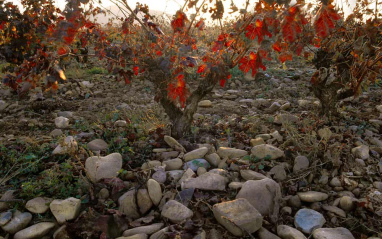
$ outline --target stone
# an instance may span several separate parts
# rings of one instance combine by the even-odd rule
[[[139,210],[141,214],[144,214],[150,210],[153,205],[153,203],[148,193],[148,190],[146,189],[139,189],[137,193],[137,201]]]
[[[189,219],[193,216],[193,212],[185,206],[182,204],[174,200],[169,200],[163,207],[161,214],[161,216],[166,218],[170,220],[171,222],[175,223],[179,223],[185,220]]]
[[[91,181],[95,183],[103,179],[110,178],[115,178],[118,174],[119,172],[122,168],[122,155],[118,153],[113,153],[103,157],[97,156],[93,156],[86,159],[85,166],[86,171],[88,176]]]
[[[245,199],[242,198],[231,201],[221,203],[213,205],[213,210],[214,216],[218,222],[226,228],[231,233],[236,236],[243,236],[247,232],[251,234],[255,232],[262,227],[262,221],[263,219],[260,213]]]
[[[270,160],[274,160],[276,159],[284,156],[284,151],[281,150],[276,147],[273,146],[268,144],[261,144],[263,145],[258,145],[253,147],[251,150],[251,154],[260,159],[262,159],[266,158]]]
[[[203,100],[199,102],[198,105],[200,107],[207,108],[208,107],[212,107],[212,102],[209,100]]]
[[[224,177],[218,174],[208,172],[196,178],[191,178],[187,180],[184,181],[182,185],[182,189],[192,188],[204,190],[209,190],[224,191],[226,187],[227,182],[228,182],[227,178]]]
[[[279,181],[284,181],[287,177],[287,175],[283,165],[277,165],[273,167],[269,172],[270,174],[274,174],[274,177],[273,177],[275,180],[281,182]]]
[[[156,181],[152,179],[149,179],[147,182],[147,186],[149,195],[154,205],[159,205],[160,201],[162,198],[162,190],[160,184]]]
[[[139,233],[141,234],[136,234],[132,236],[125,237],[125,236],[123,237],[119,237],[115,239],[147,239],[148,237],[148,235],[144,233]]]
[[[9,104],[4,101],[5,100],[0,100],[0,112],[4,111],[9,105]]]
[[[78,145],[76,140],[71,136],[67,136],[64,141],[65,142],[60,143],[54,150],[52,154],[55,155],[71,154],[75,153],[78,149]]]
[[[279,210],[279,202],[281,199],[281,191],[280,187],[278,183],[271,179],[266,178],[259,180],[249,180],[245,182],[236,197],[236,199],[243,198],[247,199],[249,203],[253,206],[264,216],[270,216],[273,220],[277,219]]]
[[[139,218],[140,216],[138,209],[136,200],[135,189],[133,189],[123,194],[118,200],[119,208],[118,210],[126,215],[128,218],[135,219]]]
[[[100,139],[96,139],[94,140],[93,140],[87,144],[88,149],[92,151],[103,151],[107,149],[108,147],[108,145],[104,140]]]
[[[266,229],[262,227],[258,230],[257,234],[259,238],[260,239],[281,239],[281,238],[274,234],[270,232]]]
[[[81,204],[81,200],[71,197],[64,200],[62,200],[56,199],[52,201],[50,205],[50,209],[52,213],[60,225],[67,221],[75,219],[79,215],[80,211]]]
[[[180,179],[177,183],[178,185],[182,185],[183,182],[189,179],[194,177],[195,175],[194,171],[192,169],[188,168],[184,173]]]
[[[132,229],[129,229],[123,232],[123,236],[125,237],[132,236],[138,234],[142,234],[151,235],[157,232],[163,228],[164,227],[164,223],[156,223],[146,226],[137,227]]]
[[[51,222],[41,222],[17,232],[14,236],[13,239],[32,239],[41,238],[50,232],[55,226],[55,224]]]
[[[173,181],[178,182],[182,177],[185,172],[182,170],[170,170],[172,171],[167,171],[166,173],[168,181]]]
[[[0,213],[0,226],[4,226],[6,224],[12,219],[12,213],[11,211],[7,211],[7,212]]]
[[[206,147],[202,147],[197,149],[196,149],[190,152],[185,154],[184,157],[185,162],[186,162],[196,159],[200,159],[204,157],[208,151],[208,148]]]
[[[382,191],[382,182],[376,181],[374,183],[373,181],[373,186],[377,189],[381,191]]]
[[[55,118],[55,123],[56,127],[60,129],[64,129],[69,127],[69,121],[70,121],[69,119],[62,116],[58,116],[60,117]]]
[[[280,103],[276,102],[273,102],[272,104],[268,109],[270,113],[274,113],[275,112],[281,107]]]
[[[346,212],[339,208],[334,206],[326,205],[327,204],[323,205],[322,204],[322,208],[327,211],[329,211],[341,217],[346,218]]]
[[[346,211],[350,211],[354,208],[354,204],[353,199],[349,196],[342,196],[340,200],[339,204],[342,209]]]
[[[221,160],[220,156],[216,153],[211,153],[213,154],[206,155],[205,158],[208,162],[208,163],[214,167],[218,167],[218,166],[221,161]]]
[[[277,226],[277,232],[278,236],[282,238],[283,239],[307,239],[301,232],[296,229],[286,225],[281,225]]]
[[[326,221],[322,214],[314,210],[310,209],[307,209],[303,208],[305,209],[300,209],[295,215],[294,220],[294,224],[296,228],[306,234],[310,234],[312,233],[314,229],[321,228],[326,222]]]
[[[169,227],[166,227],[158,231],[150,236],[150,239],[167,239],[168,237],[166,233],[169,231]]]
[[[313,238],[316,239],[355,239],[351,232],[347,229],[342,227],[339,227],[335,228],[323,228],[317,229],[313,231]]]
[[[167,178],[166,174],[163,170],[159,170],[155,172],[152,176],[152,178],[158,182],[159,183],[165,183],[165,182]]]
[[[177,158],[173,159],[167,160],[163,162],[166,165],[165,170],[168,171],[177,170],[181,168],[182,168],[183,164],[183,162],[180,158]]]
[[[124,120],[117,120],[116,122],[115,120],[114,127],[127,127],[127,122]]]
[[[66,230],[66,225],[63,225],[54,232],[53,237],[55,239],[70,239],[70,238]]]
[[[189,161],[184,164],[183,170],[184,168],[185,170],[189,168],[195,172],[196,172],[199,167],[204,167],[202,168],[208,169],[210,166],[208,162],[204,159],[196,159]]]
[[[200,176],[206,173],[207,173],[207,169],[203,167],[199,167],[197,170],[197,175]]]
[[[318,130],[318,134],[322,140],[328,141],[331,138],[332,134],[331,130],[328,128],[326,127]]]
[[[16,190],[7,190],[1,197],[0,199],[3,200],[10,200],[15,199],[14,193],[15,195]],[[4,211],[10,208],[10,204],[5,202],[0,202],[0,212]]]
[[[252,170],[240,170],[240,174],[243,179],[246,180],[260,180],[266,178],[267,178],[267,177],[260,173],[256,172]]]
[[[177,151],[164,151],[166,152],[161,152],[159,155],[160,159],[167,160],[177,158],[179,156],[179,152]]]
[[[47,212],[49,209],[49,204],[51,203],[52,199],[48,198],[37,197],[28,201],[25,206],[25,208],[29,211],[33,213],[40,214]]]
[[[231,189],[236,190],[241,189],[244,183],[245,182],[233,182],[229,183],[228,187]]]
[[[304,170],[308,168],[309,166],[309,159],[307,157],[303,156],[297,156],[294,161],[293,172],[296,173],[302,170]]]
[[[291,124],[296,122],[300,119],[298,117],[290,114],[278,114],[274,119],[273,123],[278,124]]]
[[[246,155],[248,155],[248,152],[244,150],[232,148],[225,147],[221,147],[217,150],[217,154],[222,158],[240,158]]]
[[[327,199],[328,198],[328,194],[320,192],[313,191],[310,191],[306,192],[298,192],[297,194],[299,197],[301,201],[306,202],[310,202],[310,203],[323,201]]]
[[[251,139],[250,141],[250,145],[253,147],[258,145],[265,144],[265,143],[264,139],[259,137],[260,138]]]
[[[25,212],[23,213],[17,210],[13,213],[11,220],[3,226],[0,227],[6,232],[12,234],[14,234],[19,231],[23,229],[29,224],[32,219],[32,214],[28,212]]]
[[[288,110],[291,106],[290,102],[288,102],[284,104],[280,107],[280,110]]]
[[[277,140],[278,142],[282,142],[283,140],[283,138],[280,133],[276,130],[277,131],[275,131],[270,134],[272,137],[273,138]]]
[[[354,155],[358,158],[365,160],[369,158],[370,157],[369,152],[369,147],[365,145],[361,145],[357,147],[356,147],[351,150]]]
[[[326,185],[327,184],[329,180],[329,176],[324,174],[322,175],[321,175],[318,182],[323,185]]]
[[[164,138],[165,141],[169,146],[177,151],[182,152],[186,152],[186,151],[182,145],[176,140],[173,137],[165,135]]]
[[[60,129],[54,129],[54,130],[50,132],[50,136],[57,137],[61,136],[62,134],[63,136],[63,131]]]
[[[145,162],[141,167],[141,169],[145,170],[152,169],[162,166],[162,163],[160,161],[156,160],[150,160],[152,161]]]

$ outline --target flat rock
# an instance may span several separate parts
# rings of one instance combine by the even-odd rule
[[[185,206],[182,204],[174,200],[169,200],[164,206],[161,213],[162,217],[168,218],[171,222],[175,223],[179,223],[187,219],[189,219],[193,216],[193,212]]]
[[[177,170],[181,168],[182,168],[183,164],[183,163],[182,159],[178,158],[173,159],[167,160],[163,162],[166,165],[165,170],[168,171]]]
[[[144,214],[150,210],[153,205],[153,203],[148,193],[148,190],[146,189],[139,189],[137,193],[137,201],[139,209],[141,214]]]
[[[327,211],[331,212],[341,217],[346,218],[346,212],[343,210],[337,207],[328,205],[324,204],[326,205],[322,205],[322,208]]]
[[[339,227],[335,228],[323,228],[317,229],[313,231],[313,238],[316,239],[355,239],[351,232],[347,229],[342,227]]]
[[[277,165],[273,167],[269,172],[272,176],[273,173],[274,176],[273,177],[275,180],[281,182],[279,181],[284,181],[287,177],[287,175],[283,165]]]
[[[55,124],[57,128],[61,129],[68,128],[69,126],[69,121],[71,121],[67,118],[62,116],[58,116],[60,117],[55,118]]]
[[[26,228],[18,232],[14,235],[13,239],[32,239],[41,238],[50,232],[55,226],[55,224],[51,222],[42,222]]]
[[[296,173],[300,171],[308,168],[309,166],[309,159],[307,157],[303,156],[297,156],[294,161],[293,172]]]
[[[52,200],[53,199],[47,198],[38,197],[28,201],[25,206],[25,208],[29,211],[33,213],[40,214],[47,212],[49,209],[49,205]]]
[[[213,205],[213,212],[216,220],[235,236],[242,236],[246,234],[246,232],[251,233],[255,232],[262,227],[262,221],[263,219],[260,213],[245,199],[242,198],[231,201],[221,203]]]
[[[71,197],[69,198],[64,200],[60,200],[56,199],[52,201],[50,205],[50,209],[52,213],[55,217],[59,224],[62,224],[69,220],[73,220],[74,219],[79,215],[81,204],[81,200]]]
[[[103,151],[107,149],[108,147],[108,145],[104,140],[100,139],[95,139],[93,140],[87,144],[88,149],[90,149],[92,151]]]
[[[243,198],[247,199],[249,203],[253,206],[264,216],[271,216],[272,220],[276,220],[278,216],[279,208],[279,200],[281,200],[281,192],[279,184],[274,181],[274,180],[266,178],[267,179],[255,180],[249,180],[245,182],[236,197],[236,199]]]
[[[150,225],[146,226],[138,227],[131,229],[129,229],[123,232],[123,236],[125,237],[132,236],[138,234],[144,234],[151,235],[162,229],[164,227],[164,223],[157,223]]]
[[[8,223],[0,227],[6,232],[12,234],[14,234],[19,231],[25,228],[29,223],[32,219],[32,214],[28,212],[25,212],[23,213],[19,211],[15,211],[12,218]]]
[[[216,153],[211,153],[213,154],[206,155],[205,158],[208,162],[208,163],[214,167],[218,167],[218,166],[221,161],[221,160],[220,156]]]
[[[16,190],[8,190],[4,193],[3,193],[0,199],[3,200],[8,200],[15,199],[14,193],[15,195]],[[9,203],[5,202],[0,202],[0,212],[7,210],[11,205]]]
[[[109,178],[113,178],[117,176],[122,167],[122,155],[118,153],[113,153],[104,157],[94,156],[87,158],[85,163],[85,167],[87,174],[89,178],[92,182],[97,182],[103,179]]]
[[[205,159],[200,159],[194,159],[184,164],[183,169],[187,169],[189,168],[195,172],[197,171],[199,167],[203,167],[203,168],[207,169],[211,166],[210,165]]]
[[[208,151],[208,148],[206,147],[202,147],[197,149],[196,149],[190,152],[185,154],[184,157],[185,162],[186,162],[196,159],[200,159],[204,157]]]
[[[260,173],[256,172],[252,170],[240,170],[240,174],[243,179],[246,180],[260,180],[268,177],[266,177],[266,176]]]
[[[128,218],[135,219],[139,218],[140,216],[137,205],[136,199],[135,190],[130,190],[122,195],[118,200],[119,208],[118,210],[125,214]]]
[[[295,215],[294,220],[294,224],[296,228],[304,233],[308,234],[312,233],[314,229],[320,228],[324,225],[326,221],[322,214],[314,210],[310,209],[307,209],[303,208],[305,209],[300,209]]]
[[[370,157],[369,152],[369,147],[365,145],[361,145],[357,147],[356,147],[351,150],[354,155],[358,158],[365,160],[369,158]]]
[[[191,178],[182,183],[182,187],[183,189],[192,188],[204,190],[210,190],[223,191],[226,189],[226,185],[228,181],[227,178],[224,177],[218,174],[208,172],[196,178]]]
[[[199,102],[198,105],[200,107],[205,107],[203,108],[212,107],[212,102],[209,100],[203,100]]]
[[[251,149],[251,154],[260,159],[262,159],[266,158],[270,160],[274,160],[276,159],[284,156],[284,151],[281,150],[276,147],[273,146],[268,144],[263,144],[255,146]]]
[[[147,182],[147,186],[149,195],[154,205],[159,205],[160,201],[162,198],[162,190],[160,184],[156,181],[152,179],[149,179]]]
[[[306,202],[318,202],[326,200],[328,198],[328,194],[320,192],[313,191],[310,191],[306,192],[298,192],[297,194],[299,197],[301,201]]]
[[[244,150],[232,148],[225,147],[221,147],[217,150],[217,154],[222,158],[240,158],[246,155],[248,155],[248,152]]]
[[[165,135],[164,138],[164,140],[169,146],[177,151],[182,152],[186,152],[186,150],[184,148],[177,140],[170,136]]]
[[[283,239],[308,239],[304,236],[305,235],[296,229],[286,225],[280,225],[278,226],[277,227],[277,232],[278,236],[282,238]]]
[[[262,227],[258,230],[257,234],[259,238],[260,239],[281,239],[281,238],[274,234],[270,232],[266,229]]]

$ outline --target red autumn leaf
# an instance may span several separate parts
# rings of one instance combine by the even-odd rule
[[[296,48],[296,53],[299,57],[300,56],[304,47],[302,44],[298,44]]]
[[[284,52],[280,54],[278,58],[282,63],[283,63],[288,60],[291,61],[292,59],[292,55],[286,52]]]
[[[133,69],[134,74],[137,76],[139,72],[139,67],[138,66],[134,66]]]
[[[258,69],[261,68],[265,71],[266,69],[267,68],[263,65],[261,56],[260,56],[256,53],[251,52],[249,56],[250,57],[246,56],[241,59],[239,63],[240,64],[239,69],[246,73],[250,70],[252,70],[252,76],[256,76],[254,75],[256,74]]]
[[[281,46],[279,41],[276,41],[272,46],[273,49],[278,52],[281,52]]]
[[[187,91],[185,82],[183,78],[184,76],[181,74],[179,74],[176,78],[177,83],[170,83],[168,87],[168,97],[173,100],[176,100],[178,97],[181,104],[183,108],[185,105],[186,98],[188,91]]]
[[[200,31],[204,30],[205,24],[204,19],[201,19],[200,21],[196,23],[195,27],[199,29]]]
[[[162,56],[162,53],[159,49],[156,53],[156,55],[161,56]]]
[[[4,26],[6,22],[4,20],[0,25],[0,30],[3,30]]]
[[[74,37],[63,37],[65,42],[68,44],[70,44],[74,41]]]
[[[175,15],[173,20],[171,21],[171,25],[173,29],[175,32],[180,31],[182,31],[185,26],[185,22],[188,21],[187,17],[185,13],[179,10],[178,10]]]
[[[60,47],[57,52],[59,56],[67,54],[67,50],[65,48],[61,47]]]
[[[319,37],[324,38],[328,36],[330,29],[331,29],[335,28],[334,21],[341,19],[341,16],[334,10],[334,6],[330,4],[328,5],[322,5],[319,11],[318,11],[314,25],[316,33]]]
[[[308,23],[308,22],[302,14],[300,9],[298,6],[294,6],[289,8],[284,20],[283,21],[281,27],[282,34],[284,38],[284,40],[290,43],[294,42],[297,38],[298,34],[302,32],[302,25],[304,25]]]
[[[226,82],[226,80],[232,79],[231,78],[231,74],[229,74],[226,79],[221,79],[220,82],[220,86],[223,87],[224,87],[224,86]]]
[[[205,64],[201,65],[198,67],[197,73],[201,73],[205,71],[207,65]]]
[[[265,35],[268,35],[269,38],[273,36],[272,35],[268,30],[268,28],[265,21],[261,22],[258,18],[255,23],[252,23],[245,28],[246,32],[245,36],[250,39],[253,40],[257,37],[256,36],[258,37],[258,43],[261,43],[263,40]]]

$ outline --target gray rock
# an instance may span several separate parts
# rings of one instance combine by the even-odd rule
[[[139,218],[140,216],[137,205],[135,191],[134,189],[123,194],[118,200],[119,208],[118,210],[125,214],[128,218],[135,219]]]
[[[281,239],[281,238],[274,234],[270,232],[266,229],[262,227],[258,230],[257,234],[259,238],[260,239]]]
[[[202,147],[197,149],[196,149],[190,152],[185,154],[184,157],[185,162],[186,162],[196,159],[200,159],[204,157],[208,151],[208,148],[206,147]]]
[[[349,196],[342,196],[340,200],[339,204],[342,209],[346,211],[350,211],[354,208],[354,204],[353,199]]]
[[[0,227],[6,232],[12,234],[14,234],[19,231],[25,228],[29,223],[32,219],[32,214],[28,212],[21,213],[20,211],[15,211],[12,218],[8,223]]]
[[[277,226],[277,232],[278,236],[282,238],[283,239],[307,239],[301,232],[296,229],[286,225],[281,225]]]
[[[335,187],[341,187],[342,185],[342,184],[338,177],[334,177],[334,179],[333,177],[329,184],[330,186]]]
[[[218,167],[218,166],[221,161],[220,156],[216,153],[211,153],[213,154],[206,155],[205,158],[208,162],[210,164],[214,167]]]
[[[16,191],[14,190],[9,190],[7,191],[2,195],[0,199],[3,200],[10,200],[15,199],[15,196],[14,195]],[[10,204],[5,202],[0,202],[0,212],[4,211],[10,208]]]
[[[62,224],[69,220],[71,220],[75,219],[79,215],[81,204],[81,200],[71,197],[64,200],[57,200],[59,199],[53,200],[50,204],[50,209],[52,213],[55,217],[59,224]]]
[[[182,183],[182,187],[183,189],[192,188],[204,190],[209,190],[224,191],[226,187],[227,182],[228,182],[227,178],[224,177],[218,174],[208,172],[196,178],[191,178]]]
[[[117,176],[122,167],[122,158],[121,154],[117,153],[113,153],[103,157],[95,156],[87,158],[85,163],[85,167],[87,174],[89,178],[92,182],[97,182],[103,179],[109,178],[113,178]]]
[[[69,119],[61,116],[56,118],[55,119],[55,124],[57,128],[61,129],[68,128],[69,126]]]
[[[265,143],[264,139],[259,137],[260,138],[251,139],[250,141],[250,145],[253,147],[258,145],[265,144]]]
[[[189,179],[195,177],[195,174],[193,170],[189,168],[184,172],[184,173],[181,178],[178,182],[177,184],[180,185],[184,184],[182,183]]]
[[[274,119],[274,123],[277,124],[291,124],[296,122],[300,119],[298,117],[290,114],[278,114]]]
[[[274,177],[273,177],[275,180],[281,182],[279,181],[284,181],[287,177],[287,175],[283,165],[277,165],[273,167],[269,172],[270,174],[274,174]]]
[[[355,239],[351,232],[347,229],[342,227],[339,227],[335,228],[323,228],[317,229],[313,231],[313,238],[316,239]]]
[[[189,161],[184,165],[183,169],[185,169],[185,170],[189,168],[195,172],[196,172],[199,167],[203,167],[203,168],[207,169],[211,166],[210,165],[205,159],[194,159],[190,161]]]
[[[63,135],[63,131],[60,129],[54,129],[54,130],[50,132],[50,135],[54,137],[57,137]]]
[[[71,136],[67,136],[64,141],[65,142],[60,143],[54,150],[52,154],[55,155],[71,154],[75,153],[78,149],[78,145],[76,140]]]
[[[137,193],[137,201],[140,213],[143,214],[144,214],[150,210],[153,205],[153,203],[150,197],[147,189],[139,189]]]
[[[299,197],[301,201],[306,202],[318,202],[326,200],[328,198],[328,194],[320,192],[313,191],[310,191],[306,192],[298,192],[297,194]]]
[[[136,234],[144,234],[151,235],[157,232],[163,228],[164,227],[164,223],[157,223],[150,225],[146,226],[138,227],[131,229],[129,229],[123,232],[123,236],[125,237],[132,236]]]
[[[166,173],[168,181],[172,182],[170,181],[178,182],[182,177],[185,172],[182,170],[170,170],[172,171],[167,171]]]
[[[308,168],[309,166],[309,159],[307,157],[303,156],[297,156],[294,161],[294,163],[293,172],[296,173],[300,171]]]
[[[329,211],[341,217],[346,218],[346,212],[339,208],[334,206],[326,205],[322,205],[322,207],[324,210]]]
[[[154,205],[159,205],[160,201],[162,198],[162,190],[160,184],[156,181],[152,179],[149,179],[147,182],[147,186],[149,195]]]
[[[225,147],[221,147],[217,150],[217,154],[222,158],[240,158],[246,155],[248,155],[248,152],[244,150],[232,148]]]
[[[103,151],[107,149],[108,147],[108,145],[104,140],[100,139],[96,139],[94,140],[93,140],[87,144],[88,149],[92,151]]]
[[[47,212],[49,209],[49,205],[52,200],[53,199],[47,198],[38,197],[28,201],[25,206],[25,208],[29,211],[33,213],[40,214]]]
[[[171,222],[175,223],[179,223],[187,219],[189,219],[193,216],[193,212],[182,204],[174,200],[169,200],[164,206],[161,213],[162,217],[168,218]]]
[[[118,120],[114,123],[114,127],[127,127],[127,122],[124,120]]]
[[[368,159],[370,157],[369,152],[369,147],[365,145],[361,145],[361,146],[356,147],[352,149],[352,152],[355,156],[364,160]]]
[[[251,154],[260,159],[262,159],[266,158],[270,160],[274,160],[276,159],[284,156],[284,152],[281,150],[271,145],[267,144],[261,144],[263,145],[258,145],[253,147],[251,150]]]
[[[146,170],[150,169],[154,169],[163,165],[162,164],[160,161],[156,160],[150,160],[152,161],[145,162],[141,167],[141,169]]]
[[[55,226],[55,224],[50,222],[42,222],[26,228],[16,233],[13,238],[16,239],[34,239],[41,238],[50,232]]]
[[[199,102],[198,105],[200,107],[206,108],[211,107],[212,107],[212,102],[209,100],[203,100]]]
[[[206,173],[207,173],[207,169],[203,167],[199,167],[197,170],[197,175],[200,176]]]
[[[183,162],[180,158],[177,158],[173,159],[167,160],[163,162],[166,166],[166,171],[168,171],[177,170],[181,168],[183,164]]]
[[[233,182],[229,183],[228,187],[231,189],[236,190],[241,189],[244,183],[245,182]]]
[[[0,226],[4,226],[6,224],[12,219],[12,213],[11,211],[7,211],[7,212],[0,213]]]
[[[107,188],[102,188],[98,194],[98,197],[101,199],[105,199],[109,198],[110,194]]]
[[[279,209],[279,202],[281,199],[281,192],[279,184],[274,181],[274,180],[266,178],[267,179],[255,180],[257,181],[251,180],[245,182],[243,186],[237,195],[235,199],[243,198],[247,199],[249,203],[253,205],[263,216],[270,216],[272,220],[277,220]]]
[[[240,174],[243,179],[246,180],[260,180],[266,178],[267,178],[267,177],[260,173],[256,172],[252,170],[240,170]]]
[[[166,173],[164,171],[160,170],[158,171],[156,171],[152,176],[152,178],[158,182],[159,183],[165,183],[165,182],[167,178]]]
[[[176,140],[170,136],[165,135],[164,138],[165,141],[169,146],[177,151],[182,152],[186,152],[186,151],[182,145]]]
[[[260,213],[245,199],[239,199],[235,200],[216,204],[213,207],[213,212],[216,220],[235,236],[243,236],[246,232],[253,233],[260,229],[262,225],[262,217]]]
[[[303,208],[305,209],[301,209],[295,214],[294,223],[295,227],[299,230],[303,232],[303,233],[310,234],[312,233],[314,229],[320,228],[324,225],[326,221],[322,214],[314,210]]]
[[[169,228],[167,227],[164,228],[158,231],[150,236],[150,239],[168,239],[168,236],[166,234],[169,230]]]

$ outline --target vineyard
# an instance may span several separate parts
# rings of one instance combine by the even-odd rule
[[[382,13],[379,1],[287,0],[183,0],[175,14],[153,11],[148,5],[125,0],[110,0],[118,14],[107,9],[101,2],[89,0],[67,0],[64,9],[51,0],[23,0],[19,3],[0,0],[0,178],[0,239],[74,238],[99,239],[203,239],[237,238],[284,239],[367,239],[382,238]],[[95,19],[101,15],[109,18],[108,24],[101,24]],[[351,12],[343,7],[352,5]]]

